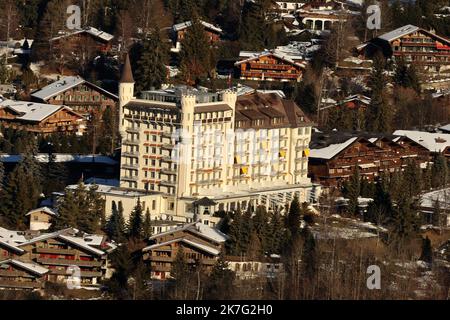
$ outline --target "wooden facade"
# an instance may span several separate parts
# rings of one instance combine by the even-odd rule
[[[68,108],[55,109],[55,112],[49,116],[41,120],[27,120],[22,118],[22,113],[19,113],[7,107],[0,106],[0,126],[7,128],[11,128],[15,130],[22,130],[41,135],[47,135],[55,133],[64,133],[66,134],[81,133],[84,119],[83,117],[72,110]]]
[[[0,287],[8,287],[18,289],[33,289],[43,287],[43,283],[47,282],[58,283],[66,283],[73,276],[80,276],[80,286],[97,286],[100,280],[110,277],[109,262],[107,259],[107,253],[113,248],[103,239],[98,248],[91,244],[87,245],[90,241],[76,235],[68,235],[63,232],[57,232],[53,234],[41,235],[34,233],[32,237],[31,233],[25,236],[31,239],[22,243],[13,244],[0,241]],[[10,261],[13,260],[20,264],[31,266],[31,271],[35,270],[40,272],[41,276],[30,277],[22,272],[19,274],[15,268],[7,267],[1,268],[3,261]],[[33,281],[33,285],[28,287],[20,285],[24,281],[23,277]],[[20,282],[15,288],[12,284],[15,282]],[[80,273],[78,275],[76,269],[79,269]],[[80,245],[81,242],[85,243]]]
[[[2,260],[0,257],[0,288],[6,289],[10,289],[31,290],[40,289],[44,288],[45,281],[46,279],[46,275],[38,272],[33,272],[32,267],[28,268],[24,267],[19,264],[15,263],[15,260]]]
[[[205,27],[204,30],[207,39],[212,46],[216,44],[216,43],[220,41],[221,33],[218,32],[209,28]],[[185,38],[188,31],[189,33],[189,27],[178,31],[176,31],[176,42],[182,42]]]
[[[384,172],[391,173],[402,170],[406,167],[410,159],[414,159],[422,168],[430,161],[431,157],[429,151],[406,137],[400,137],[393,140],[386,138],[374,139],[370,141],[365,138],[359,138],[329,159],[321,158],[314,158],[314,149],[309,160],[309,175],[313,181],[327,187],[336,187],[341,186],[343,182],[348,181],[351,177],[356,167],[358,167],[361,175],[369,180],[373,180],[378,176]]]
[[[403,58],[408,64],[412,64],[427,73],[439,73],[450,70],[450,40],[423,29],[412,26],[405,26],[385,35],[375,39],[368,43],[359,47],[361,54],[367,57],[370,57],[381,48],[386,56],[391,51],[393,58]],[[384,49],[386,41],[390,47],[390,50]]]
[[[102,115],[105,110],[109,108],[115,111],[118,100],[117,97],[107,92],[88,82],[84,82],[76,86],[58,93],[51,97],[43,101],[43,102],[54,105],[63,105],[71,107],[75,111],[83,115]],[[41,99],[31,97],[34,101],[41,102]]]
[[[80,52],[88,50],[94,52],[103,53],[105,54],[111,51],[112,47],[112,42],[103,39],[95,36],[86,32],[78,32],[72,34],[60,37],[55,38],[50,41],[53,49],[56,50],[60,50],[65,52],[69,51],[74,52]]]
[[[260,81],[264,80],[269,81],[295,81],[299,82],[301,79],[303,74],[304,68],[298,63],[284,59],[274,54],[265,54],[260,56],[240,61],[236,65],[238,66],[240,73],[240,78],[244,80],[255,80]]]
[[[152,278],[164,280],[170,277],[172,266],[180,249],[183,250],[185,261],[191,266],[201,264],[207,272],[212,268],[216,261],[219,254],[223,247],[223,243],[214,240],[196,231],[195,226],[162,233],[162,234],[151,237],[153,244],[143,250],[143,261],[150,267]]]

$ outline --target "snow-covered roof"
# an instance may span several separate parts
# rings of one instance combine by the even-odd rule
[[[54,154],[54,162],[61,163],[71,162],[80,163],[93,163],[109,165],[116,165],[117,161],[109,157],[105,156],[82,155],[60,154]],[[4,154],[0,156],[0,161],[6,163],[17,163],[23,160],[21,155],[12,155]],[[35,157],[38,162],[43,163],[48,163],[49,159],[48,154],[39,154],[35,156]]]
[[[97,245],[95,241],[94,242],[95,238],[83,237],[76,237],[65,235],[59,235],[58,238],[65,240],[76,246],[77,246],[93,253],[100,256],[105,254],[105,252],[96,248],[95,248],[90,245]],[[92,243],[88,240],[91,239]]]
[[[398,136],[405,136],[429,150],[431,152],[443,152],[450,144],[450,134],[437,133],[433,133],[417,131],[398,130],[393,133],[393,135]]]
[[[282,53],[275,50],[267,50],[269,51],[255,52],[243,51],[240,53],[240,57],[245,59],[236,62],[234,66],[242,65],[240,64],[244,63],[258,59],[262,57],[269,56],[273,55],[273,56],[292,64],[300,67],[305,68],[307,64],[300,62],[292,60],[296,58],[290,55],[286,55]]]
[[[85,187],[88,191],[91,187],[95,187],[97,193],[106,194],[116,195],[135,198],[138,197],[142,197],[146,195],[149,195],[150,193],[129,190],[127,189],[123,189],[116,187],[108,185],[98,184],[85,184]],[[69,190],[76,190],[78,187],[78,185],[70,185],[66,187]]]
[[[53,38],[49,41],[52,41],[64,38],[70,36],[82,33],[87,33],[95,37],[107,42],[111,41],[114,37],[114,36],[106,32],[105,32],[93,27],[86,27],[88,28],[76,30],[70,33],[65,34]]]
[[[438,190],[424,194],[421,197],[421,201],[420,206],[426,208],[434,208],[437,200],[439,201],[440,208],[444,210],[446,209],[450,209],[450,188],[449,188]]]
[[[56,216],[58,214],[55,211],[50,208],[46,207],[42,207],[31,211],[26,214],[26,216],[29,216],[34,213],[38,212],[42,212],[47,213],[47,214],[52,216]]]
[[[181,30],[185,29],[191,26],[192,26],[192,21],[188,21],[177,24],[176,23],[173,27],[173,30],[177,32]],[[214,25],[210,23],[200,20],[200,22],[204,27],[212,30],[216,32],[221,33],[223,32],[221,28]]]
[[[446,132],[450,132],[450,124],[448,124],[446,125],[439,128],[439,129]]]
[[[195,241],[183,238],[180,238],[172,240],[161,243],[155,244],[144,248],[142,251],[145,252],[164,246],[174,243],[179,242],[183,242],[187,244],[192,246],[209,253],[216,256],[221,252],[217,249],[213,247],[199,243]]]
[[[404,36],[417,31],[419,30],[419,27],[412,25],[408,24],[410,25],[403,26],[394,30],[379,36],[379,38],[387,41],[390,42]]]
[[[324,148],[318,149],[311,149],[310,152],[309,158],[326,159],[328,160],[333,158],[352,144],[358,139],[357,137],[353,137],[342,143],[330,145]]]
[[[196,233],[213,241],[217,243],[222,243],[228,240],[228,236],[219,231],[218,229],[207,226],[201,223],[197,222],[198,223],[192,223],[176,228],[170,230],[162,233],[156,234],[149,238],[151,240],[169,234],[179,231],[188,230],[192,232]]]
[[[2,261],[1,260],[0,265],[5,264],[11,264],[27,270],[32,273],[37,274],[41,276],[49,272],[49,270],[48,269],[36,264],[32,263],[28,263],[13,259],[9,259],[9,260]]]
[[[30,95],[33,97],[45,101],[65,91],[82,84],[87,83],[100,91],[106,95],[110,96],[116,99],[119,98],[115,95],[93,84],[88,82],[82,78],[78,76],[67,76],[35,92]]]
[[[7,243],[11,245],[17,245],[26,241],[27,241],[23,232],[9,230],[2,227],[0,227],[0,241]]]
[[[70,108],[65,106],[57,105],[44,104],[25,101],[4,100],[0,102],[0,108],[8,108],[14,112],[19,114],[16,119],[19,119],[24,121],[39,122],[44,120],[59,111],[64,109],[69,111],[72,113],[76,113]]]

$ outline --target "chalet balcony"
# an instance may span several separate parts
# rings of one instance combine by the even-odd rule
[[[0,279],[0,287],[7,288],[29,289],[37,289],[43,287],[43,283],[29,281],[29,282],[22,281],[18,281],[4,280]]]
[[[300,76],[300,74],[283,73],[269,72],[263,72],[265,73],[259,72],[244,71],[240,73],[242,77],[251,78],[257,78],[262,79],[264,75],[264,78],[285,79],[297,80]]]
[[[289,70],[293,67],[289,65],[272,64],[254,63],[250,63],[250,65],[251,69],[255,69],[272,70],[282,70],[284,71]]]
[[[174,261],[174,259],[173,257],[161,256],[150,256],[145,260],[153,262],[170,262],[170,263]]]
[[[53,259],[37,258],[36,261],[44,265],[53,265],[66,266],[70,266],[74,265],[82,267],[100,267],[104,264],[103,263],[102,261],[89,261],[75,260],[57,259]]]
[[[3,277],[15,277],[30,278],[34,278],[34,276],[26,273],[24,272],[18,271],[14,271],[0,270],[0,280],[2,276]]]
[[[76,255],[78,251],[77,250],[67,249],[49,248],[35,248],[35,253],[42,254],[51,254],[72,255]]]
[[[83,277],[87,278],[102,277],[103,275],[104,274],[100,271],[80,271],[80,276]],[[66,275],[68,276],[67,270],[51,270],[50,274],[55,275]]]

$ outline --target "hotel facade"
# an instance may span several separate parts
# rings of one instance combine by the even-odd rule
[[[256,93],[239,97],[232,91],[213,93],[190,88],[179,87],[172,89],[142,92],[140,99],[134,98],[134,83],[129,60],[127,56],[119,88],[120,114],[120,129],[122,137],[121,176],[121,188],[145,191],[159,196],[161,200],[161,213],[182,216],[193,212],[193,203],[201,198],[208,197],[216,203],[211,211],[246,210],[249,206],[264,205],[268,208],[282,207],[296,195],[303,201],[308,201],[312,185],[308,177],[308,158],[312,124],[294,102],[282,99],[275,94],[264,95]]]

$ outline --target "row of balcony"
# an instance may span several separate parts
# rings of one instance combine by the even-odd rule
[[[104,264],[103,263],[102,261],[93,261],[73,260],[59,259],[55,259],[37,258],[36,261],[44,265],[50,265],[69,266],[74,265],[82,267],[100,267]]]

